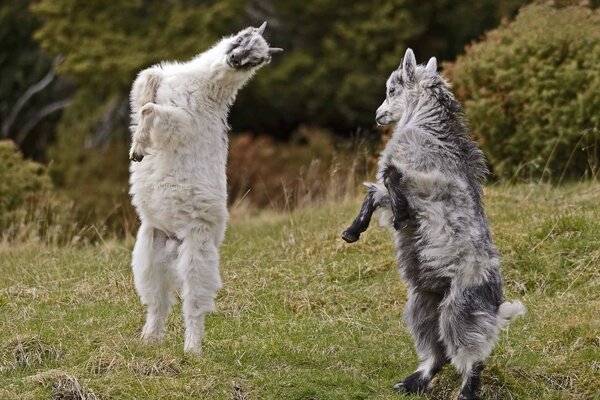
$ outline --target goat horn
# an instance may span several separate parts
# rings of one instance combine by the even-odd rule
[[[268,54],[271,55],[285,51],[281,48],[269,48],[268,50]]]
[[[264,21],[262,25],[258,28],[257,27],[257,32],[262,35],[267,25],[267,21]]]

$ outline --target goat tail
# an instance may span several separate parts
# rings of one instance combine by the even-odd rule
[[[518,317],[524,315],[526,312],[526,308],[521,301],[516,301],[508,302],[508,301],[501,304],[498,311],[497,316],[497,324],[500,329],[504,329],[507,325]]]

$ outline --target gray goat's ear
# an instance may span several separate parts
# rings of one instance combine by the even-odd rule
[[[402,72],[405,80],[410,81],[414,81],[415,79],[416,64],[416,60],[412,49],[408,48],[405,53],[402,65]]]
[[[285,51],[281,48],[269,48],[268,50],[268,54],[271,55],[279,53]]]
[[[437,72],[437,62],[436,57],[431,57],[426,66],[426,70],[433,73]]]
[[[267,21],[264,21],[262,25],[258,28],[257,27],[257,32],[261,35],[263,34],[267,25]]]

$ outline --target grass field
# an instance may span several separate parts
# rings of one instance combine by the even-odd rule
[[[352,220],[360,199],[353,202],[333,204],[290,214],[268,214],[233,218],[222,253],[223,290],[219,294],[218,311],[208,318],[202,358],[183,356],[183,330],[179,307],[170,317],[165,343],[148,348],[138,341],[144,313],[133,290],[129,262],[132,243],[108,242],[96,246],[52,248],[34,244],[5,245],[0,250],[0,399],[94,398],[107,399],[161,398],[230,399],[408,399],[391,391],[391,386],[414,369],[416,362],[412,341],[401,320],[406,291],[397,274],[392,243],[387,232],[374,224],[356,245],[345,244],[338,233]],[[553,188],[546,186],[491,186],[486,189],[486,205],[496,243],[502,255],[507,299],[521,299],[528,308],[528,315],[516,321],[503,333],[484,371],[482,395],[486,399],[600,399],[600,184],[582,184]],[[450,366],[434,381],[428,399],[454,399],[461,381]]]

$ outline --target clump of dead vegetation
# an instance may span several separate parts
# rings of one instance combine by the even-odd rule
[[[35,375],[29,378],[30,381],[40,384],[45,387],[51,387],[51,400],[100,400],[99,396],[89,389],[81,385],[75,376],[72,375],[60,370],[50,370]]]
[[[59,358],[61,354],[60,347],[49,344],[42,339],[36,336],[17,336],[2,346],[2,350],[0,353],[0,372],[19,369],[29,368],[41,365],[47,362],[55,360]]]

